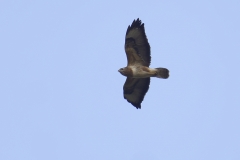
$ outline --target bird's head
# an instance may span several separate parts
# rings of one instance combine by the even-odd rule
[[[121,68],[117,71],[120,72],[122,75],[127,76],[131,76],[131,70],[129,68],[125,67],[123,68]]]
[[[121,68],[117,71],[120,72],[123,76],[124,74],[124,68]]]

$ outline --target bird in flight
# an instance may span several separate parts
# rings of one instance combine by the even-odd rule
[[[122,75],[127,77],[127,78],[123,87],[123,94],[125,99],[135,107],[138,109],[141,109],[141,104],[149,88],[150,82],[150,77],[154,77],[166,79],[169,77],[169,70],[165,68],[149,68],[151,60],[150,47],[148,40],[145,33],[144,25],[139,18],[133,21],[131,25],[127,29],[125,39],[125,50],[127,58],[127,66],[118,70]]]

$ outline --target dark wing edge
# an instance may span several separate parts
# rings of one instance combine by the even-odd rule
[[[125,43],[125,50],[126,52],[127,48],[133,48],[136,52],[138,56],[142,59],[142,65],[146,66],[150,67],[149,66],[151,62],[150,47],[147,37],[145,33],[144,23],[140,22],[142,21],[138,19],[136,21],[135,19],[129,27],[128,25],[128,28],[126,32]]]
[[[125,99],[135,107],[138,109],[141,109],[141,104],[144,99],[144,97],[147,92],[149,88],[150,82],[150,78],[132,78],[128,77],[126,80],[126,81],[123,88],[124,92],[124,99]]]

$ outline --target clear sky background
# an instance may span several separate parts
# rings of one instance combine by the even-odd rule
[[[94,160],[98,159],[107,160],[214,160],[240,160],[240,154],[240,0],[199,0],[141,1],[137,0],[127,1],[88,0],[84,1],[50,0],[22,1],[4,0],[0,2],[0,160],[7,160]],[[149,90],[142,104],[142,109],[138,110],[124,99],[122,88],[126,78],[118,73],[118,69],[125,66],[127,62],[124,50],[125,31],[135,18],[140,18],[145,25],[145,29],[151,48],[152,62],[150,67],[167,67],[170,71],[170,76],[167,80],[152,78]]]

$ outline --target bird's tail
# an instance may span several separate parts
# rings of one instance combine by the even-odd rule
[[[159,78],[167,79],[169,76],[169,70],[165,68],[154,68],[158,70],[157,71],[156,77]]]

